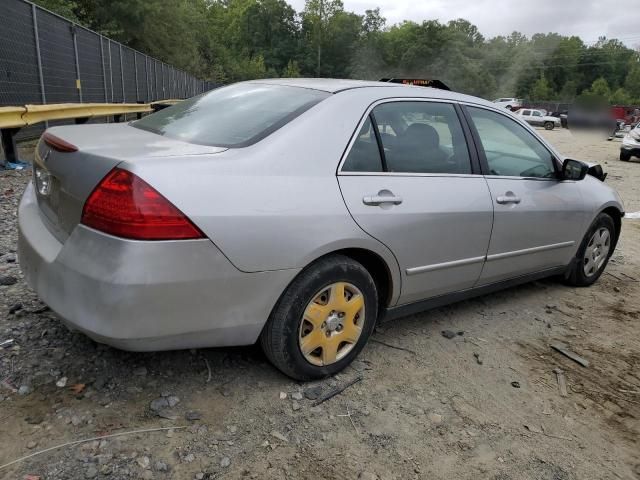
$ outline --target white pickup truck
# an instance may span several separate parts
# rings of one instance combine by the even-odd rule
[[[530,124],[536,126],[541,126],[548,130],[553,130],[557,125],[558,127],[562,124],[560,118],[545,115],[543,111],[532,109],[521,109],[513,114],[519,116],[524,120]]]

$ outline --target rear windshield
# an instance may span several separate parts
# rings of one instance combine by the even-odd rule
[[[196,144],[225,147],[244,147],[260,141],[330,95],[326,92],[298,87],[252,83],[243,83],[220,88],[196,97],[189,99],[133,122],[132,126],[172,138]]]

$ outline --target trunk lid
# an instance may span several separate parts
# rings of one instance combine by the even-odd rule
[[[41,138],[36,148],[34,167],[34,182],[38,203],[48,228],[59,241],[64,242],[80,221],[84,204],[89,195],[110,170],[123,161],[134,162],[138,159],[216,154],[227,150],[226,148],[197,145],[171,139],[124,124],[98,124],[92,125],[53,127],[47,131],[79,148],[77,152],[59,152],[51,148]],[[48,180],[50,188],[41,188]]]

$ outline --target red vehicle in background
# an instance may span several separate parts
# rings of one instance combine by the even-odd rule
[[[640,106],[612,106],[611,109],[611,117],[619,121],[623,121],[625,125],[629,125],[634,126],[640,122]]]

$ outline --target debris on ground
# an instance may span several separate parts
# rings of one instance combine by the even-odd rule
[[[362,375],[355,378],[340,386],[336,386],[315,401],[313,405],[314,407],[319,405],[332,398],[338,395],[354,384],[359,382],[363,379]]]
[[[550,344],[551,348],[555,350],[574,361],[578,363],[584,367],[589,367],[590,364],[589,361],[580,356],[568,349],[567,345],[557,342]]]
[[[315,385],[317,386],[312,386],[305,389],[304,391],[304,395],[306,399],[311,400],[317,400],[321,395],[323,390],[321,385]]]
[[[16,303],[9,308],[8,313],[9,315],[13,315],[24,307],[23,306],[21,303]]]
[[[414,351],[407,348],[395,345],[375,338],[372,338],[368,341],[375,343],[377,343],[396,350],[405,351],[416,355],[418,354]]]
[[[479,353],[478,352],[474,352],[473,355],[475,357],[477,364],[481,365],[483,364],[483,360],[481,358]]]
[[[3,275],[1,276],[0,277],[0,286],[10,286],[15,285],[18,281],[18,280],[15,276],[9,275]]]
[[[566,379],[563,369],[557,368],[552,371],[555,373],[557,380],[558,387],[560,394],[563,398],[568,396],[568,393]]]
[[[78,384],[71,385],[69,388],[70,392],[74,394],[75,395],[79,395],[85,390],[86,386],[86,384],[82,383],[76,383]]]
[[[185,419],[189,421],[196,421],[201,420],[202,416],[203,415],[199,412],[195,411],[189,411],[185,413]]]
[[[270,435],[275,438],[283,442],[287,443],[290,441],[289,440],[286,436],[279,432],[274,430],[270,432]]]

